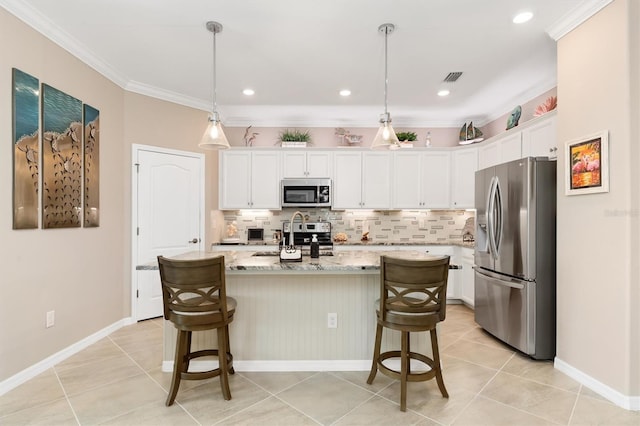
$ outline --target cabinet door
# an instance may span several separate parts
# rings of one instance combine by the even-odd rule
[[[478,147],[478,170],[493,166],[500,163],[500,156],[499,147],[497,143],[489,143],[489,144]]]
[[[307,170],[306,167],[306,159],[307,157],[305,152],[295,152],[285,151],[282,153],[283,171],[283,178],[302,178],[306,177]]]
[[[392,158],[390,152],[380,152],[376,153],[370,152],[362,153],[362,208],[371,209],[389,209],[391,205]]]
[[[251,208],[258,209],[281,209],[280,198],[280,156],[278,152],[266,152],[255,151],[252,153],[251,182]]]
[[[333,195],[333,208],[338,209],[362,208],[362,165],[360,152],[338,152],[334,154],[334,168]]]
[[[421,155],[422,160],[420,177],[422,185],[422,190],[423,194],[422,199],[423,204],[421,208],[427,208],[431,209],[438,208],[449,208],[451,204],[450,199],[451,188],[450,183],[451,170],[450,169],[451,158],[449,152],[430,152]]]
[[[307,152],[306,159],[306,165],[307,177],[322,178],[333,178],[332,169],[332,152]]]
[[[473,249],[469,248],[462,248],[461,264],[463,269],[461,271],[461,284],[460,288],[461,290],[460,299],[468,305],[472,307],[474,306],[474,293],[475,295],[474,286],[475,286],[474,279],[474,273],[473,268],[474,264],[473,253]]]
[[[219,208],[224,210],[227,209],[243,209],[250,208],[251,181],[251,152],[247,151],[238,152],[229,150],[220,153],[219,192]]]
[[[497,141],[499,146],[500,156],[500,163],[503,163],[522,158],[522,137],[521,132],[516,132]]]
[[[393,154],[394,160],[394,171],[392,180],[393,190],[393,208],[424,208],[422,196],[422,183],[424,180],[420,178],[421,162],[421,157],[412,152],[396,152]]]
[[[536,157],[539,156],[548,157],[553,159],[557,158],[556,116],[554,115],[543,119],[538,123],[527,128],[522,131],[523,157],[530,156]]]
[[[475,208],[474,200],[475,194],[475,172],[478,167],[478,152],[477,148],[471,148],[469,149],[457,150],[453,152],[452,169],[452,208]]]

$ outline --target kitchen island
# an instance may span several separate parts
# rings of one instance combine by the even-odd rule
[[[420,251],[365,251],[335,252],[333,256],[321,256],[318,260],[303,256],[303,262],[281,263],[275,252],[231,251],[193,252],[175,256],[176,259],[195,259],[220,255],[225,257],[227,293],[238,301],[238,307],[230,328],[231,349],[234,355],[234,365],[237,371],[277,371],[366,370],[370,369],[375,333],[375,300],[379,298],[379,262],[381,254],[418,259],[440,258]],[[165,321],[164,338],[163,371],[172,371],[175,343],[175,329],[171,323]],[[215,347],[215,332],[194,333],[193,343],[196,348]],[[399,334],[384,331],[383,347],[400,347]],[[422,333],[411,345],[430,354],[428,333]],[[328,314],[337,314],[337,328],[328,328]],[[157,269],[157,264],[151,263],[138,268]]]

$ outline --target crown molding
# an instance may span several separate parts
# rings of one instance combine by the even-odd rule
[[[557,41],[561,38],[580,25],[592,16],[611,3],[614,0],[589,0],[584,2],[573,10],[565,15],[553,25],[546,30],[550,37],[556,41]]]
[[[126,76],[92,53],[89,49],[67,33],[61,30],[58,26],[45,16],[25,2],[17,0],[0,0],[0,5],[16,17],[21,20],[48,39],[55,43],[96,71],[119,86],[124,88],[129,80]]]
[[[212,112],[212,102],[201,99],[187,96],[178,93],[131,80],[123,87],[126,91],[143,95],[196,109]]]

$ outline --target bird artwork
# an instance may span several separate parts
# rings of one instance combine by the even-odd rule
[[[254,141],[255,141],[256,137],[256,136],[260,134],[256,132],[251,132],[252,125],[251,125],[245,129],[245,133],[243,138],[245,143],[245,146],[249,146],[248,147],[252,146]]]
[[[520,105],[517,105],[512,111],[509,116],[507,120],[507,125],[506,130],[508,130],[512,128],[517,126],[520,118],[521,117],[522,109]]]

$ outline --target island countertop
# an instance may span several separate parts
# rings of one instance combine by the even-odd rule
[[[324,256],[314,259],[304,255],[301,262],[281,262],[276,252],[242,251],[228,250],[230,251],[195,251],[170,257],[174,259],[200,259],[224,255],[225,259],[225,270],[229,273],[280,273],[286,271],[290,273],[310,273],[325,272],[348,273],[368,273],[377,274],[380,268],[380,255],[412,259],[437,259],[443,257],[438,255],[431,255],[424,252],[415,250],[403,251],[388,250],[382,251],[364,251],[334,252],[334,256]],[[158,266],[156,260],[136,267],[137,270],[157,270]],[[457,269],[457,265],[451,265],[450,269]]]

